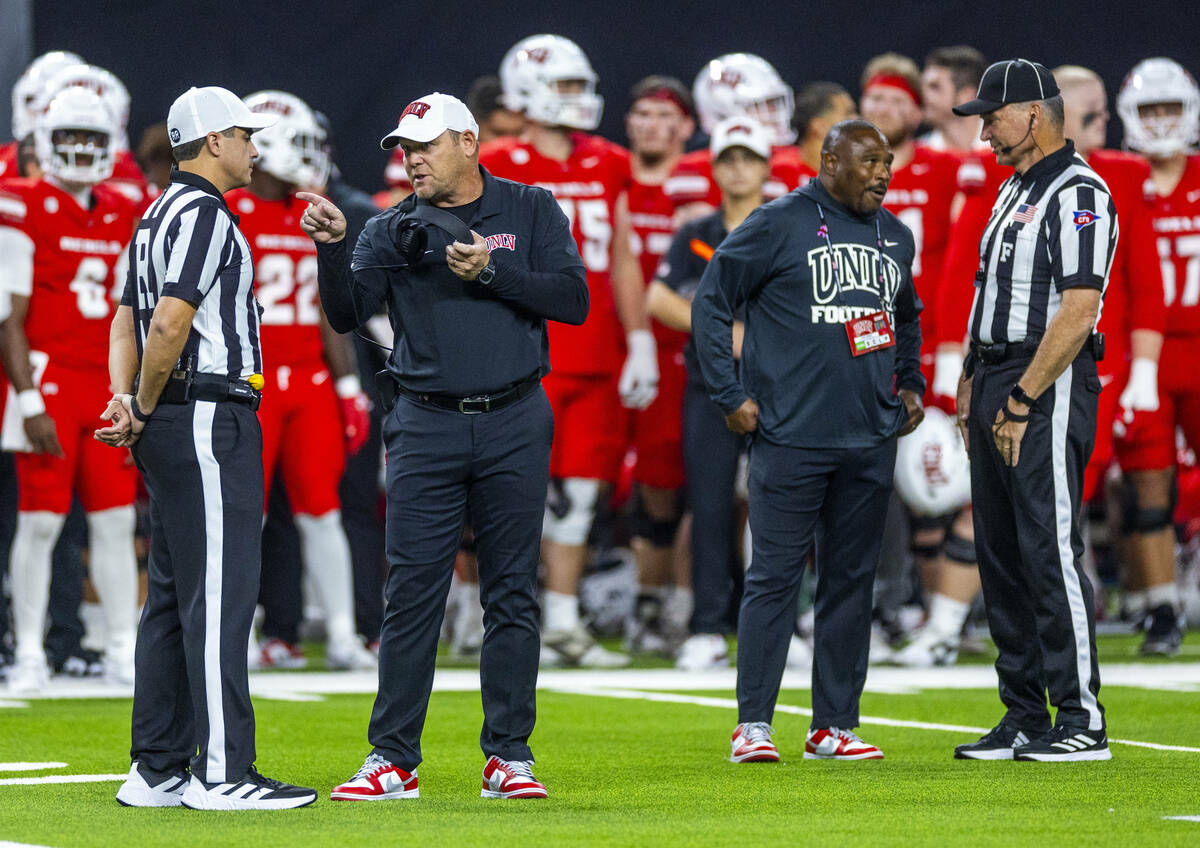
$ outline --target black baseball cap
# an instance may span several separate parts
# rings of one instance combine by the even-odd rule
[[[952,109],[959,116],[978,115],[993,111],[1006,104],[1044,100],[1059,95],[1059,89],[1051,72],[1044,65],[1024,59],[1019,58],[995,62],[985,70],[979,85],[976,98]]]

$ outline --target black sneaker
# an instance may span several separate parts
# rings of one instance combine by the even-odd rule
[[[1015,749],[1012,758],[1017,761],[1064,762],[1103,760],[1111,759],[1105,732],[1061,726],[1055,727],[1043,736]]]
[[[1038,731],[1025,731],[1003,721],[974,743],[968,743],[956,746],[954,757],[960,759],[995,760],[1012,760],[1014,749],[1027,744],[1042,733]]]
[[[318,794],[313,789],[291,785],[262,776],[252,764],[243,778],[237,781],[221,783],[207,783],[192,775],[182,798],[183,807],[200,810],[266,810],[289,809],[306,806],[314,802]]]
[[[1141,655],[1153,655],[1171,657],[1179,653],[1182,640],[1182,632],[1177,612],[1171,604],[1162,604],[1150,612],[1145,619],[1145,637],[1140,649]]]

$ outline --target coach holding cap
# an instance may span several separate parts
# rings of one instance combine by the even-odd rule
[[[102,416],[113,424],[95,433],[98,439],[114,446],[130,446],[150,493],[149,589],[137,640],[132,728],[132,768],[116,799],[126,806],[178,806],[215,810],[295,808],[315,801],[315,791],[265,778],[255,768],[254,716],[248,689],[246,648],[259,586],[263,497],[261,432],[256,414],[262,370],[251,251],[222,195],[248,183],[257,153],[250,136],[275,118],[250,112],[236,95],[220,87],[190,88],[171,105],[167,125],[177,166],[170,184],[144,214],[129,249],[129,272],[110,335],[109,370],[116,394]]]
[[[485,632],[480,661],[484,723],[480,741],[486,756],[481,795],[490,798],[546,798],[546,788],[534,778],[528,741],[535,721],[535,690],[540,646],[536,580],[554,419],[539,380],[550,370],[546,320],[582,324],[588,312],[587,278],[566,218],[549,191],[494,178],[478,164],[478,128],[464,104],[449,95],[434,93],[409,103],[382,147],[402,147],[414,194],[369,221],[349,258],[342,212],[319,195],[300,193],[311,204],[300,224],[318,245],[320,299],[333,329],[345,333],[365,322],[386,299],[396,344],[381,378],[381,393],[393,403],[382,425],[387,454],[387,608],[381,634],[378,692],[368,732],[373,749],[359,772],[331,792],[335,801],[416,797],[420,739],[432,684],[438,634],[464,521],[469,517],[477,543]]]
[[[1040,64],[1017,58],[992,64],[983,74],[976,99],[953,109],[958,115],[981,115],[981,139],[991,144],[998,163],[1016,171],[1001,187],[981,243],[975,298],[969,325],[971,346],[959,385],[958,414],[970,455],[976,543],[989,628],[1000,655],[996,661],[1000,696],[1007,709],[1000,723],[977,742],[956,747],[956,758],[1050,761],[1109,759],[1104,713],[1100,704],[1092,586],[1081,565],[1083,547],[1079,519],[1083,475],[1094,444],[1099,390],[1096,362],[1103,354],[1102,338],[1094,333],[1118,235],[1117,213],[1107,187],[1063,136],[1063,101],[1052,74]],[[1047,697],[1058,713],[1052,728],[1047,708]]]

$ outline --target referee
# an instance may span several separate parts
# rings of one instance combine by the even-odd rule
[[[116,799],[126,806],[184,806],[211,810],[286,809],[313,803],[316,792],[265,778],[255,768],[254,718],[248,688],[246,647],[259,585],[263,488],[261,432],[256,414],[262,369],[251,253],[222,194],[248,183],[256,153],[250,134],[273,123],[272,117],[251,113],[235,95],[221,87],[191,88],[172,104],[167,124],[178,168],[166,190],[145,213],[130,248],[128,279],[110,336],[110,378],[117,393],[102,416],[114,422],[96,437],[114,446],[130,445],[150,495],[149,589],[137,641],[130,772]]]
[[[1063,101],[1052,74],[1040,64],[1019,58],[993,64],[984,72],[976,99],[953,109],[957,114],[982,116],[981,139],[991,144],[998,163],[1016,171],[1002,186],[980,245],[980,260],[969,330],[971,345],[958,390],[959,420],[970,452],[975,529],[980,573],[991,633],[999,652],[996,667],[1005,715],[999,724],[977,742],[956,747],[956,758],[1060,761],[1109,760],[1096,654],[1092,587],[1081,566],[1083,547],[1079,519],[1083,474],[1095,441],[1099,381],[1095,362],[1103,356],[1103,338],[1094,333],[1118,235],[1116,211],[1107,187],[1064,137]],[[1047,697],[1058,713],[1051,727]]]

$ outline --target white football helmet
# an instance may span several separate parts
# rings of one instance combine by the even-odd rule
[[[108,70],[92,65],[78,63],[57,71],[46,83],[39,104],[42,109],[61,91],[70,87],[78,87],[93,91],[104,100],[117,125],[117,134],[115,138],[115,149],[119,151],[129,149],[126,133],[130,109],[130,95],[122,82]]]
[[[598,127],[603,109],[603,98],[595,92],[597,77],[583,51],[572,40],[556,35],[542,34],[525,38],[512,47],[504,57],[499,70],[503,102],[506,108],[524,113],[527,117],[545,124],[590,131]],[[583,83],[583,91],[566,93],[559,90],[559,82],[578,81]]]
[[[894,483],[898,495],[914,514],[922,516],[943,516],[957,511],[970,502],[970,472],[968,458],[960,435],[952,419],[937,407],[926,407],[924,420],[914,432],[899,439],[896,460]]]
[[[35,58],[27,67],[13,87],[12,96],[12,134],[15,139],[21,140],[33,132],[36,114],[35,105],[39,100],[44,86],[51,76],[63,69],[70,66],[83,63],[83,59],[76,54],[65,51],[50,51]]]
[[[1166,157],[1192,148],[1200,138],[1200,88],[1190,73],[1175,61],[1165,58],[1149,58],[1135,65],[1123,82],[1116,101],[1118,113],[1124,125],[1126,146],[1143,154]],[[1183,113],[1178,117],[1140,117],[1139,106],[1161,103],[1181,103]]]
[[[96,92],[80,87],[69,87],[58,93],[37,118],[34,129],[35,148],[40,165],[44,172],[66,182],[78,184],[94,184],[109,178],[113,172],[117,123],[105,101]],[[87,141],[66,139],[62,134],[73,131],[90,133]]]
[[[303,188],[324,188],[330,175],[331,162],[325,145],[326,135],[309,106],[295,95],[283,91],[267,90],[254,93],[244,98],[245,105],[253,112],[275,115],[278,119],[274,126],[255,132],[253,140],[260,155],[255,167],[287,183]]]
[[[693,95],[702,129],[710,135],[718,122],[731,117],[752,117],[771,130],[773,146],[791,144],[797,136],[792,126],[794,108],[794,90],[785,83],[772,65],[757,55],[746,53],[734,53],[717,57],[702,68],[694,83]]]

